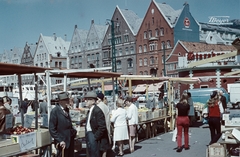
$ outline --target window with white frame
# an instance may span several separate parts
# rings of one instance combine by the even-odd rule
[[[159,29],[155,29],[155,37],[158,37],[159,35]]]
[[[109,51],[105,51],[103,54],[103,58],[108,58],[109,57],[108,52]]]
[[[150,58],[150,65],[154,64],[154,57],[152,55]]]
[[[97,40],[96,43],[95,48],[98,48],[99,47],[98,42]]]
[[[155,43],[152,43],[148,46],[150,47],[150,51],[152,51],[156,50],[156,48]]]
[[[139,74],[142,75],[143,75],[143,72],[141,70]]]
[[[149,38],[153,37],[152,36],[152,30],[149,30]]]
[[[128,68],[132,68],[133,66],[133,60],[130,58],[127,60]]]
[[[139,53],[142,53],[142,45],[139,45]]]
[[[167,40],[167,48],[171,48],[171,44],[170,40]]]
[[[87,61],[90,61],[91,57],[90,59],[90,54],[88,54],[87,57]]]
[[[115,56],[116,56],[120,55],[118,53],[118,51],[119,50],[115,49]]]
[[[134,47],[132,45],[130,48],[130,54],[134,54]]]
[[[147,33],[148,32],[144,31],[144,39],[147,39]]]
[[[90,43],[88,43],[87,51],[88,50],[90,50]]]
[[[92,56],[91,60],[95,60],[95,54],[92,54]]]
[[[142,66],[142,59],[139,59],[139,66]]]
[[[82,61],[82,56],[78,56],[79,58],[79,63],[83,62]]]
[[[116,63],[117,67],[117,69],[121,69],[121,61],[119,59]]]
[[[129,54],[128,49],[128,47],[126,47],[125,50],[125,54],[128,55]]]
[[[148,75],[148,71],[144,71],[144,75]]]
[[[165,47],[165,42],[163,40],[161,43],[161,49],[164,49]]]
[[[164,28],[160,28],[160,36],[164,36]]]
[[[147,66],[147,58],[144,58],[144,66]]]
[[[129,42],[129,35],[124,35],[124,42]]]
[[[144,52],[147,52],[147,45],[145,43],[144,48]]]
[[[119,56],[122,56],[122,48],[120,48],[119,51]]]
[[[94,42],[92,42],[92,49],[96,48],[94,46]]]

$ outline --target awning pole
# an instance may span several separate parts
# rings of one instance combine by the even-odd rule
[[[22,81],[21,76],[22,75],[18,74],[18,81],[19,95],[19,100],[20,98],[19,102],[21,114],[21,118],[22,126],[24,126],[24,112],[22,106],[22,100],[23,102],[22,93]]]
[[[64,85],[63,83],[64,88],[64,92],[68,91],[67,90],[67,74],[64,74]]]
[[[35,110],[35,129],[38,129],[38,110],[39,106],[38,101],[38,85],[37,80],[38,82],[38,78],[35,72],[34,75],[35,81],[34,79],[35,83],[35,103],[34,101],[35,106],[34,104]]]
[[[51,84],[50,79],[50,72],[48,69],[46,72],[46,83],[47,87],[46,85],[47,89],[47,97],[48,111],[48,125],[49,123],[50,117],[51,107],[52,109],[51,104],[51,86],[50,82]]]

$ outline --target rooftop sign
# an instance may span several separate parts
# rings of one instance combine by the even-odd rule
[[[229,21],[230,16],[211,16],[207,17],[209,18],[208,24],[223,25],[232,25],[233,23]]]

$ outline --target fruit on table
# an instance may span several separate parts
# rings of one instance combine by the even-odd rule
[[[18,127],[13,128],[10,133],[15,135],[19,135],[27,133],[34,132],[34,129],[28,128],[22,127],[24,126],[16,126]]]

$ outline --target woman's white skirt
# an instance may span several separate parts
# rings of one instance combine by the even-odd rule
[[[114,136],[113,137],[114,141],[117,141],[128,140],[129,138],[127,125],[125,126],[118,126],[114,128]]]

